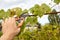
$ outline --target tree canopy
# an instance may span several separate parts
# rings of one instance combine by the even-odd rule
[[[60,3],[60,0],[54,0],[55,3],[58,4]]]
[[[46,13],[51,12],[51,8],[47,5],[44,3],[42,4],[41,5],[41,6],[37,4],[34,5],[34,7],[30,8],[30,12],[31,12],[36,15],[40,17],[41,17]]]

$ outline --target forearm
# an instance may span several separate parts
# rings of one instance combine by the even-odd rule
[[[12,40],[13,38],[14,37],[8,34],[6,35],[7,34],[3,34],[0,39],[1,40]]]

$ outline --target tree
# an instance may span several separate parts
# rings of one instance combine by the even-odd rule
[[[47,13],[51,12],[51,8],[46,4],[44,3],[40,5],[42,6],[41,7],[43,11],[43,13]]]
[[[58,4],[60,3],[60,0],[54,0],[55,3]]]
[[[29,10],[25,9],[21,12],[24,13],[28,13],[28,11]]]
[[[0,19],[1,19],[5,16],[5,12],[2,8],[0,11]]]
[[[42,4],[41,5],[41,6],[37,4],[34,5],[34,7],[30,8],[30,12],[33,14],[37,15],[37,16],[41,17],[46,13],[51,11],[51,8],[47,5],[44,3]]]
[[[36,16],[34,17],[27,17],[26,22],[27,25],[29,23],[33,26],[36,22],[37,24],[37,17]]]
[[[11,9],[10,10],[12,16],[15,15],[20,16],[22,12],[22,9],[18,7]]]
[[[36,4],[35,3],[34,7],[30,8],[30,11],[31,13],[39,16],[38,14],[42,15],[39,13],[41,12],[40,9],[40,5]]]
[[[37,22],[36,24],[37,30],[37,31],[41,31],[41,24]]]
[[[58,25],[59,23],[59,16],[56,14],[58,13],[55,14],[51,15],[53,14],[49,14],[48,19],[50,23],[50,24],[54,25]],[[55,8],[52,12],[56,12]]]

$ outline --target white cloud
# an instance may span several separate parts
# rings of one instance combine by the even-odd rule
[[[2,0],[0,3],[1,7],[0,5],[0,10],[2,8],[6,9],[10,8],[15,7],[17,6],[22,8],[25,9],[25,8],[28,9],[34,5],[37,4],[41,5],[39,4],[45,3],[49,5],[50,2],[51,4],[50,3],[51,8],[54,4],[55,3],[51,2],[51,0],[43,0],[45,1],[41,0]],[[55,8],[55,7],[54,6],[54,8]]]
[[[3,1],[8,3],[12,2],[16,2],[18,0],[3,0]]]
[[[20,8],[24,9],[26,8],[26,4],[22,3],[19,3],[21,4],[11,6],[10,8],[18,7],[22,7]]]
[[[7,8],[5,9],[15,6],[13,7],[20,6],[24,8],[25,10],[25,8],[29,8],[33,6],[35,4],[40,4],[45,2],[47,5],[49,0],[48,1],[44,0],[45,1],[39,0],[2,0],[1,4],[0,2],[1,6],[0,8]],[[21,5],[19,5],[19,4],[20,4]]]

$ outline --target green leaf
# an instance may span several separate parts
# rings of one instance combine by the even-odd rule
[[[46,4],[45,3],[41,4],[41,6],[43,13],[46,13],[51,12],[51,8]]]
[[[60,3],[60,0],[54,0],[55,3],[58,4]]]
[[[30,11],[31,13],[41,17],[46,13],[51,11],[51,8],[47,5],[44,3],[42,4],[41,5],[41,6],[37,4],[34,5],[34,7],[30,8]]]
[[[26,23],[29,23],[33,25],[33,24],[37,23],[37,17],[29,17],[26,19]]]

